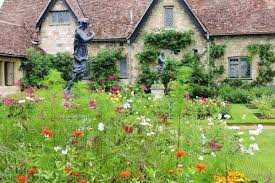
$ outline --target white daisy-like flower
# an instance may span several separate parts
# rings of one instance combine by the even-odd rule
[[[210,155],[214,157],[216,157],[216,153],[215,152],[211,152]]]
[[[237,141],[240,143],[241,143],[245,140],[242,138],[241,138]]]
[[[203,161],[204,159],[204,157],[200,155],[198,158],[198,160]]]
[[[61,148],[60,146],[59,146],[55,146],[54,149],[56,152],[62,149]]]
[[[154,132],[150,132],[146,134],[148,135],[146,136],[152,136],[156,134]]]
[[[104,131],[104,124],[103,123],[99,123],[98,126],[98,130],[100,131]]]
[[[224,117],[223,116],[220,112],[218,115],[218,119],[220,120]]]
[[[208,124],[209,126],[213,126],[214,125],[214,121],[210,118],[208,118]]]
[[[21,104],[25,103],[27,101],[25,100],[19,100],[18,103]]]
[[[159,126],[158,129],[160,132],[164,131],[164,127],[163,126]]]
[[[250,139],[251,141],[255,141],[256,140],[254,136],[251,136]]]
[[[66,150],[62,150],[61,153],[63,155],[67,155],[68,151],[68,149],[64,149]]]
[[[227,114],[224,115],[224,116],[226,119],[230,119],[231,117],[231,115]]]
[[[123,107],[124,109],[128,109],[131,108],[131,105],[128,103],[124,104]]]
[[[239,136],[244,134],[244,132],[239,132],[237,133]]]

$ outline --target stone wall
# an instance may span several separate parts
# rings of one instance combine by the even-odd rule
[[[50,18],[51,18],[50,14],[49,13],[41,26],[40,35],[40,40],[39,47],[47,53],[54,54],[60,52],[68,52],[73,53],[74,32],[77,25],[77,21],[73,16],[71,13],[70,19],[70,23],[68,24],[57,25],[51,24]],[[59,11],[68,10],[68,9],[62,0],[58,0],[50,11]]]
[[[225,72],[222,78],[224,79],[228,77],[229,75],[229,64],[228,60],[230,57],[241,56],[248,56],[248,52],[247,47],[252,44],[265,44],[270,43],[274,45],[275,45],[275,35],[253,35],[247,36],[249,35],[245,36],[226,36],[218,37],[214,38],[215,43],[218,44],[222,44],[226,46],[225,49],[225,54],[221,61],[224,66],[225,70]],[[253,59],[251,67],[252,69],[252,79],[255,80],[257,76],[259,57],[257,56],[256,55]],[[275,69],[275,63],[273,68]],[[275,81],[274,79],[274,83],[275,85]]]
[[[1,73],[0,80],[0,96],[5,96],[17,93],[19,91],[19,87],[15,86],[5,86],[5,82],[4,80],[5,76],[4,69],[4,63],[7,62],[13,62],[14,64],[14,83],[15,83],[23,77],[23,72],[19,70],[21,63],[22,59],[18,58],[8,57],[1,56],[0,59],[0,75]]]

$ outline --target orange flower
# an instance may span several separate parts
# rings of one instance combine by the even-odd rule
[[[172,174],[176,173],[176,171],[171,169],[172,170],[168,170],[168,174],[170,175],[174,175]]]
[[[121,178],[128,179],[131,175],[131,173],[129,171],[125,170],[121,172],[120,175]]]
[[[49,129],[44,129],[42,132],[44,136],[49,138],[50,137],[53,135],[52,131],[48,130]]]
[[[83,132],[79,130],[75,130],[74,132],[74,136],[77,137],[84,135],[83,134]]]
[[[82,180],[78,183],[88,183],[88,181],[86,180]]]
[[[30,176],[34,176],[37,172],[38,171],[34,168],[31,168],[28,172],[29,177]]]
[[[17,179],[17,182],[20,183],[26,183],[27,181],[27,177],[23,176],[19,176]]]
[[[184,156],[185,156],[186,153],[184,152],[186,151],[180,150],[176,152],[177,159],[178,158]]]
[[[69,166],[65,166],[64,170],[66,171],[64,172],[70,173],[72,170],[73,169]]]
[[[206,166],[202,163],[198,163],[196,166],[196,168],[200,171],[202,171],[206,169]]]
[[[75,177],[79,177],[80,175],[80,173],[79,172],[76,172],[72,173],[72,176]]]

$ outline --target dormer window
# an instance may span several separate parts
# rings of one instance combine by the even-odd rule
[[[70,22],[70,12],[66,10],[67,11],[54,11],[50,12],[50,23],[53,25],[58,25],[69,24]]]
[[[164,24],[165,28],[169,29],[174,28],[174,19],[173,21],[174,17],[173,6],[165,6],[164,9]]]

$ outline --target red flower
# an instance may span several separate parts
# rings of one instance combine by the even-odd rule
[[[30,176],[34,176],[37,172],[38,171],[34,168],[31,168],[28,172],[29,177]]]
[[[125,126],[127,127],[124,127],[125,132],[131,134],[133,133],[134,129],[134,128],[130,126]]]
[[[74,132],[74,136],[77,137],[84,135],[83,134],[83,132],[79,130],[75,130]]]
[[[65,106],[63,107],[69,108],[70,106],[70,102],[69,101],[65,101],[63,105]]]
[[[65,166],[65,168],[64,169],[66,173],[70,173],[72,170],[73,169],[69,166]]]
[[[75,177],[79,177],[80,175],[80,173],[79,172],[76,172],[72,173],[72,176]]]
[[[211,149],[214,149],[221,150],[222,146],[221,144],[217,143],[214,141],[210,141],[208,144]]]
[[[116,107],[115,112],[118,112],[119,113],[123,111],[123,107],[119,106],[120,107]]]
[[[121,89],[120,86],[116,85],[114,87],[113,85],[110,91],[112,94],[115,94]]]
[[[23,176],[19,176],[17,179],[17,182],[22,183],[26,183],[27,181],[27,177]]]
[[[78,183],[88,183],[88,181],[86,180],[82,180]]]
[[[95,109],[97,105],[96,101],[94,100],[93,100],[89,102],[89,107],[93,109]]]
[[[11,99],[5,99],[3,102],[4,105],[10,105],[14,104],[14,101]]]
[[[51,137],[52,137],[53,134],[52,131],[48,130],[49,129],[44,129],[42,132],[44,136],[48,138]]]
[[[116,76],[115,75],[112,75],[108,76],[108,78],[111,82],[112,81],[116,80]]]
[[[22,86],[24,83],[20,81],[19,81],[15,83],[17,86]]]
[[[120,175],[121,178],[128,179],[131,175],[131,173],[129,171],[125,170],[121,172]]]
[[[185,151],[181,150],[177,151],[176,154],[177,158],[182,157],[186,155]]]
[[[206,166],[202,163],[198,163],[196,166],[196,168],[200,171],[202,171],[206,169]]]
[[[209,100],[207,98],[203,97],[199,97],[199,101],[202,103],[205,103]]]
[[[29,89],[25,89],[24,92],[28,95],[30,95],[36,91],[36,89],[34,88],[27,88]]]

